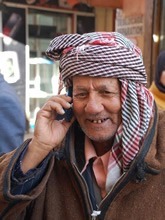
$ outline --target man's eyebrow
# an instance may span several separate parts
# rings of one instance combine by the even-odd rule
[[[104,85],[100,85],[102,86],[97,87],[102,90],[106,90],[110,88],[110,86]]]
[[[106,90],[111,88],[111,86],[103,85],[99,85],[101,86],[96,87],[96,90]],[[74,90],[86,90],[88,89],[84,86],[79,86],[79,85],[75,87]]]
[[[77,86],[73,89],[76,90],[85,90],[87,89],[83,86]]]

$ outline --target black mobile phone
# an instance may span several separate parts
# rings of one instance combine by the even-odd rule
[[[65,115],[64,116],[66,121],[69,122],[70,122],[73,116],[73,108],[72,107],[70,108],[65,110]],[[73,88],[70,86],[68,89],[67,94],[68,96],[72,97]]]
[[[66,121],[69,122],[70,122],[73,116],[73,111],[72,107],[68,109],[64,109],[65,113],[64,115],[58,115],[60,114],[57,115],[56,120],[61,120],[65,118]],[[68,96],[72,97],[72,93],[73,89],[72,87],[69,87],[67,93]]]

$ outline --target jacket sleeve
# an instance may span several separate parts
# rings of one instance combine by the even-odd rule
[[[26,152],[28,145],[27,145],[24,150],[21,154],[16,163],[12,171],[11,184],[11,193],[14,195],[18,195],[25,194],[30,191],[37,186],[43,177],[46,172],[47,167],[51,154],[50,154],[35,168],[30,170],[25,174],[22,172],[21,167],[21,162]]]
[[[13,170],[21,154],[25,149],[30,140],[26,140],[20,147],[9,153],[1,155],[0,158],[0,220],[6,213],[6,212],[10,213],[10,214],[15,212],[15,206],[19,203],[21,203],[21,209],[19,209],[20,212],[26,208],[31,201],[38,197],[43,190],[48,180],[50,174],[52,170],[54,163],[54,157],[50,157],[46,171],[40,182],[31,190],[25,194],[20,194],[16,195],[13,193],[12,182],[12,176]]]

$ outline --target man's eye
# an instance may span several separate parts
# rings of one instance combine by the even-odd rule
[[[111,94],[111,92],[109,91],[102,91],[99,93],[107,95],[105,94]]]
[[[112,97],[116,95],[116,93],[111,91],[105,90],[106,91],[102,91],[101,90],[100,95],[107,97]]]
[[[86,97],[87,94],[85,93],[78,93],[74,95],[76,98],[82,98]]]

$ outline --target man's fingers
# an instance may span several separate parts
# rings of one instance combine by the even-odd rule
[[[51,97],[45,104],[41,109],[41,112],[45,112],[44,111],[48,112],[52,112],[52,111],[56,113],[57,114],[63,114],[65,113],[64,109],[69,109],[71,106],[72,105],[68,102],[71,100],[70,97],[62,96],[54,96],[56,97]]]

